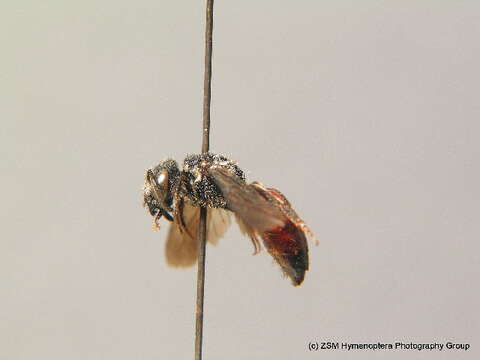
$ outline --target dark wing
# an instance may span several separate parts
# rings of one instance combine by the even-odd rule
[[[222,192],[227,204],[228,209],[234,212],[242,232],[250,236],[255,246],[255,252],[259,252],[260,246],[259,238],[261,238],[264,245],[267,250],[280,266],[282,270],[292,281],[295,286],[301,285],[309,265],[308,254],[308,247],[306,239],[308,229],[293,209],[285,197],[277,190],[265,187],[257,182],[246,184],[237,177],[222,168],[210,168],[209,172]]]
[[[166,253],[167,265],[174,267],[189,267],[196,263],[198,255],[198,230],[200,209],[189,204],[185,203],[183,207],[183,218],[185,226],[185,230],[181,231],[176,219],[171,223],[165,249]],[[230,224],[230,220],[228,212],[222,209],[208,209],[207,222],[207,241],[215,246],[218,242],[219,238],[223,236]]]

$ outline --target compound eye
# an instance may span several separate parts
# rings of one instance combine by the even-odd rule
[[[156,181],[159,187],[165,190],[169,189],[168,188],[168,171],[166,170],[161,170],[156,179]]]

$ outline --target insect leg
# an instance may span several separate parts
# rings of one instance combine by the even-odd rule
[[[251,239],[254,246],[254,251],[253,255],[260,253],[261,249],[261,245],[258,239],[254,234],[252,237],[251,235]]]
[[[159,221],[162,216],[162,212],[160,211],[159,210],[155,216],[154,216],[152,224],[152,228],[155,230],[159,230],[160,228]]]
[[[177,191],[174,198],[175,207],[174,220],[176,222],[180,232],[181,233],[185,232],[186,226],[183,218],[184,202],[182,198]]]
[[[186,232],[185,233],[192,239],[194,239],[194,237],[189,230],[184,218],[184,203],[185,205],[183,198],[180,196],[176,196],[175,199],[175,207],[176,209],[174,217],[180,233]]]

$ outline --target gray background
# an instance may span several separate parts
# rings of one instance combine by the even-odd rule
[[[363,359],[388,358],[448,359],[477,358],[479,354],[478,272],[479,268],[479,115],[480,7],[478,1],[216,1],[211,149],[236,159],[252,179],[282,189],[322,242],[311,248],[311,268],[302,287],[292,287],[266,253],[252,257],[252,245],[234,225],[217,248],[208,247],[204,353],[206,359]],[[192,359],[193,353],[195,270],[168,269],[163,255],[166,224],[160,232],[151,231],[151,219],[140,205],[144,169],[171,155],[181,161],[186,153],[198,152],[201,145],[201,129],[204,5],[203,1],[66,1],[2,1],[0,14],[1,220],[0,261],[0,359]],[[365,342],[413,341],[418,342],[471,342],[470,352],[307,352],[307,342],[314,340]]]

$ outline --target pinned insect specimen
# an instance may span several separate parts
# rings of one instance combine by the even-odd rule
[[[170,227],[166,245],[166,256],[168,264],[175,267],[188,267],[196,262],[198,255],[198,231],[200,206],[208,209],[207,226],[208,242],[215,244],[222,237],[230,224],[230,213],[233,213],[242,232],[251,238],[255,254],[261,251],[262,244],[280,266],[284,274],[289,277],[295,287],[301,284],[309,267],[307,237],[313,238],[313,234],[292,208],[285,196],[278,190],[266,187],[258,182],[247,184],[244,173],[235,163],[224,156],[210,153],[188,155],[184,161],[183,169],[180,170],[176,161],[168,158],[146,171],[144,189],[144,204],[153,218],[154,228],[159,228],[159,221],[163,216],[172,223]]]

